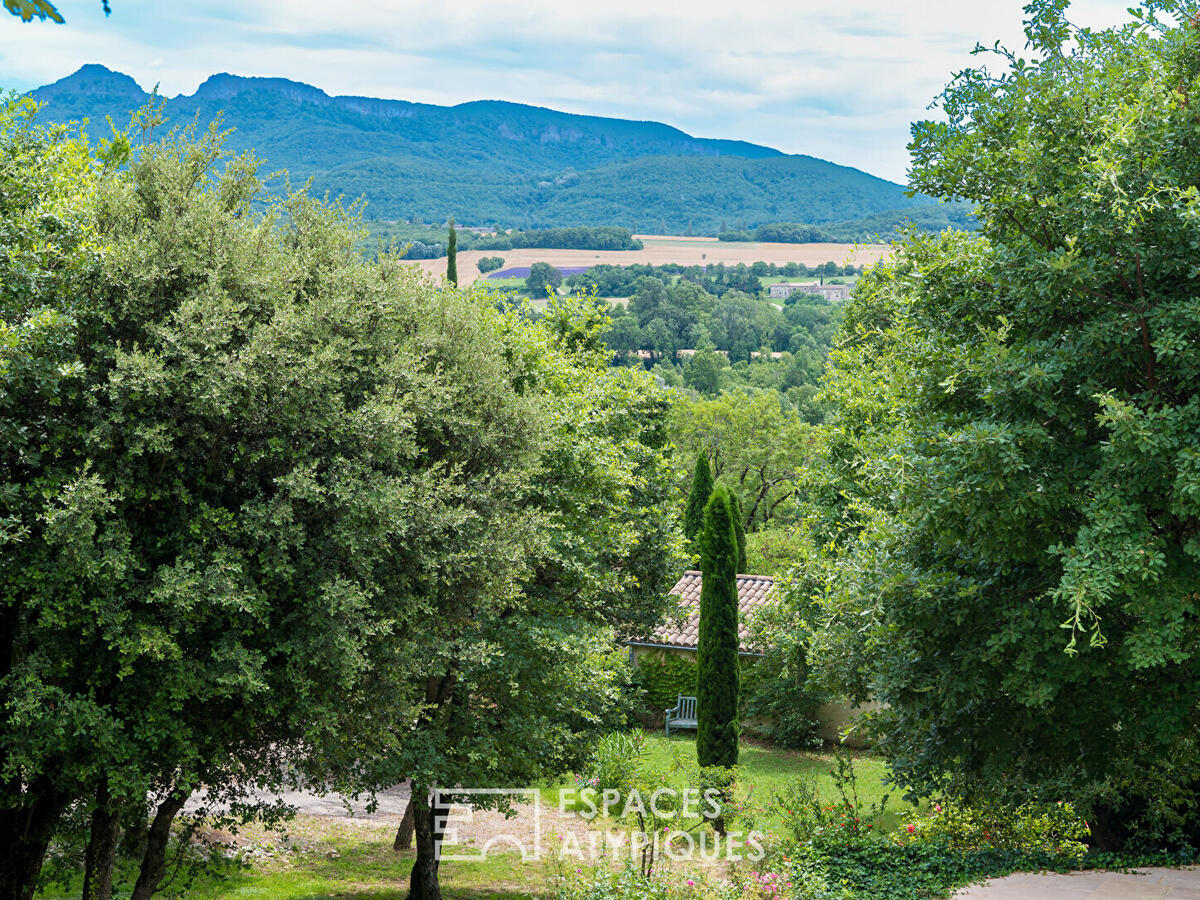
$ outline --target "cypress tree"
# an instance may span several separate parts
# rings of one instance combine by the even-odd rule
[[[729,490],[723,485],[717,485],[704,511],[704,528],[700,538],[702,585],[701,591],[697,671],[697,759],[701,766],[735,766],[738,760],[739,716],[739,671],[738,646],[737,544]]]
[[[685,536],[689,542],[696,542],[703,527],[704,510],[713,491],[713,479],[710,464],[706,453],[702,448],[697,457],[692,484],[688,497],[684,515],[683,527]]]
[[[447,278],[453,285],[458,286],[457,253],[457,236],[453,218],[451,218],[449,226],[449,231],[447,245]]]
[[[742,504],[738,495],[731,489],[730,494],[730,502],[737,545],[737,573],[747,573],[745,518]]]

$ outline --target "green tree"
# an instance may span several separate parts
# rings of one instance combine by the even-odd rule
[[[38,746],[52,740],[45,701],[57,703],[54,690],[40,687],[36,663],[28,667],[32,689],[21,693],[23,663],[38,647],[29,647],[28,618],[41,612],[37,600],[24,595],[19,580],[49,511],[45,499],[30,497],[44,485],[53,497],[61,492],[53,482],[68,483],[77,474],[69,467],[56,478],[40,477],[35,464],[74,427],[56,407],[74,392],[81,365],[72,348],[78,324],[74,308],[76,295],[82,296],[97,253],[91,210],[97,175],[86,147],[57,130],[47,133],[32,126],[37,107],[29,99],[0,102],[0,343],[0,416],[4,437],[0,454],[0,703],[0,838],[8,862],[0,868],[0,897],[10,900],[31,896],[45,851],[65,808],[88,788],[88,766],[73,765],[76,747],[70,739],[53,748]],[[53,720],[71,722],[70,710],[53,712]]]
[[[702,580],[697,658],[697,760],[700,766],[736,766],[738,759],[738,741],[740,733],[738,633],[737,544],[730,495],[724,485],[718,484],[704,509],[704,528],[700,539]]]
[[[614,317],[611,325],[605,336],[606,343],[612,350],[623,358],[634,358],[643,343],[642,333],[635,317],[631,315],[626,314]]]
[[[745,517],[741,501],[736,491],[730,490],[730,503],[735,533],[737,549],[737,564],[736,572],[741,573],[747,573]]]
[[[586,737],[607,724],[620,699],[622,654],[613,635],[640,632],[659,622],[680,562],[680,541],[672,518],[661,515],[671,491],[665,396],[644,372],[608,366],[609,352],[600,338],[609,323],[602,304],[587,296],[554,298],[540,317],[527,307],[504,315],[498,328],[512,366],[510,377],[522,396],[550,422],[528,476],[512,497],[536,527],[517,556],[522,570],[517,591],[489,605],[464,600],[462,590],[440,593],[437,612],[422,629],[426,655],[424,676],[413,686],[427,710],[410,728],[395,730],[393,751],[377,761],[375,786],[391,785],[406,777],[414,780],[416,860],[411,879],[412,897],[438,897],[437,846],[441,838],[432,789],[442,785],[473,787],[529,783],[567,771],[586,753]],[[473,573],[486,585],[487,572]]]
[[[162,881],[172,823],[198,786],[225,802],[245,800],[250,784],[280,785],[300,774],[319,780],[387,748],[397,724],[418,718],[425,702],[411,690],[437,637],[424,630],[443,594],[488,613],[520,589],[523,553],[536,529],[520,495],[538,458],[542,425],[534,404],[515,390],[497,316],[483,303],[441,291],[399,265],[364,263],[355,250],[358,234],[342,214],[298,194],[271,202],[250,159],[224,159],[218,132],[146,146],[123,170],[101,168],[80,143],[30,125],[19,103],[0,113],[3,284],[0,288],[0,542],[0,768],[0,838],[10,863],[0,867],[0,898],[31,897],[46,844],[64,827],[69,807],[91,817],[89,886],[102,887],[112,863],[114,817],[135,828],[136,900],[146,900]]]
[[[531,298],[538,299],[555,294],[563,279],[561,272],[556,267],[544,262],[538,262],[531,265],[529,274],[526,280],[526,291]]]
[[[722,367],[728,364],[715,350],[711,343],[705,340],[696,350],[684,365],[684,378],[689,387],[708,397],[714,396],[720,392]]]
[[[942,790],[1078,800],[1101,847],[1141,840],[1200,840],[1200,817],[1194,800],[1200,777],[1200,455],[1196,451],[1200,273],[1191,262],[1200,234],[1200,147],[1195,122],[1200,85],[1200,38],[1190,4],[1152,4],[1130,23],[1098,32],[1072,28],[1059,1],[1028,6],[1028,52],[999,74],[976,68],[957,75],[941,98],[947,121],[919,123],[913,130],[913,186],[926,194],[974,202],[981,234],[909,239],[895,261],[871,269],[855,293],[829,384],[839,423],[832,440],[830,521],[840,549],[827,571],[829,631],[816,660],[833,660],[841,673],[867,672],[857,690],[886,702],[884,748],[901,783],[924,794]]]
[[[704,527],[704,510],[713,492],[714,482],[707,453],[702,449],[697,453],[690,490],[688,494],[683,521],[683,532],[686,539],[691,542],[697,541]]]
[[[799,488],[808,462],[816,456],[819,432],[804,421],[796,410],[787,408],[778,390],[729,390],[713,398],[696,398],[681,392],[676,394],[671,411],[671,433],[685,459],[703,450],[711,455],[713,475],[736,487],[746,506],[745,527],[752,531],[795,516]],[[677,486],[680,494],[688,487],[684,481]]]
[[[65,20],[54,4],[46,0],[4,0],[4,7],[12,14],[21,18],[23,22],[28,22],[35,18],[52,21],[58,24],[64,24]],[[101,0],[102,9],[107,17],[111,12],[109,0]]]
[[[446,277],[450,284],[457,286],[458,282],[457,253],[457,234],[453,219],[450,220],[447,242],[447,273]]]

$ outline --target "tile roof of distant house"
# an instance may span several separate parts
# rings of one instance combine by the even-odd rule
[[[660,626],[652,635],[644,639],[630,641],[631,644],[693,650],[697,649],[699,633],[699,604],[702,582],[702,577],[699,571],[690,570],[685,572],[671,591],[678,599],[683,618]],[[738,574],[737,579],[739,610],[739,653],[758,655],[758,651],[749,646],[750,634],[746,622],[747,617],[764,606],[774,585],[774,577],[748,574]]]

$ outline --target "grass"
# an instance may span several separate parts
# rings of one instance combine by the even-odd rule
[[[183,896],[191,900],[359,900],[400,900],[407,896],[409,878],[415,854],[412,850],[399,853],[392,851],[393,826],[351,825],[329,817],[299,816],[287,827],[287,834],[301,836],[289,851],[277,852],[267,858],[251,857],[245,866],[232,862],[209,867],[192,882],[170,885],[160,896]],[[441,866],[442,891],[447,900],[531,900],[545,892],[553,871],[544,862],[521,862],[519,856],[499,853],[479,862],[444,861]],[[39,900],[67,900],[80,896],[78,883],[71,890],[39,892]],[[247,828],[246,833],[259,837],[246,848],[252,852],[268,845],[261,829]],[[132,886],[133,872],[114,888],[114,896],[127,895]]]
[[[494,290],[523,290],[526,284],[526,279],[521,277],[499,278],[493,278],[484,276],[477,279],[477,283]]]
[[[829,751],[793,751],[761,743],[742,741],[739,752],[739,766],[742,770],[742,782],[750,792],[750,802],[766,810],[761,822],[769,827],[780,825],[780,819],[770,811],[772,795],[797,778],[813,779],[822,795],[832,802],[839,797],[831,771],[835,755]],[[859,799],[866,807],[889,795],[887,810],[879,824],[883,831],[890,831],[926,813],[924,806],[916,806],[901,799],[899,793],[885,783],[887,768],[882,760],[865,751],[852,751]],[[678,734],[669,739],[659,733],[646,736],[647,760],[653,768],[671,770],[677,758],[688,764],[696,764],[695,736]],[[558,806],[560,786],[573,787],[573,783],[564,779],[557,783],[539,787],[542,803]],[[681,771],[672,779],[681,788],[685,783],[685,773]]]
[[[236,839],[245,864],[230,862],[205,870],[193,883],[161,896],[185,896],[191,900],[393,900],[404,898],[415,853],[392,851],[395,822],[299,815],[283,829],[287,838],[254,825],[243,828]],[[490,854],[486,860],[475,862],[444,861],[441,867],[443,890],[447,900],[524,900],[546,895],[559,868],[552,859],[524,862],[515,854]],[[772,793],[797,777],[812,777],[828,797],[833,798],[832,753],[791,751],[756,743],[742,742],[739,761],[745,783],[753,788],[751,801],[767,808]],[[695,762],[694,736],[647,736],[648,761],[657,768],[669,769],[676,759]],[[860,799],[868,803],[886,794],[884,763],[866,752],[854,754]],[[882,825],[889,829],[913,818],[914,808],[895,799]],[[66,900],[80,896],[78,883],[70,890],[50,889],[38,894],[40,900]],[[558,807],[558,784],[540,786],[542,805]],[[115,895],[128,894],[133,873],[127,873]],[[758,823],[772,830],[779,821],[768,812]],[[682,771],[675,777],[680,787],[685,783]],[[573,786],[573,780],[561,779],[561,786]]]
[[[739,766],[742,770],[743,783],[752,789],[751,800],[761,806],[768,807],[772,794],[797,778],[814,779],[823,796],[834,799],[837,795],[831,771],[834,758],[831,752],[793,751],[757,743],[742,742],[739,752]],[[881,825],[885,831],[894,829],[919,813],[919,809],[899,799],[895,791],[883,783],[887,773],[885,762],[866,752],[853,752],[859,799],[868,805],[890,794],[891,799]],[[677,753],[690,763],[695,763],[695,739],[689,736],[679,736],[668,739],[659,734],[647,739],[648,756],[656,765],[669,766]],[[778,824],[778,819],[768,812],[764,820],[767,824]]]
[[[394,853],[388,841],[377,845],[351,847],[337,859],[305,858],[288,870],[245,871],[222,882],[194,886],[185,893],[189,900],[249,900],[253,898],[278,898],[282,900],[329,900],[347,898],[362,900],[401,900],[408,895],[408,881],[413,859],[412,852]],[[546,888],[548,873],[541,863],[521,863],[517,856],[495,855],[478,863],[444,862],[441,867],[442,894],[449,900],[531,900],[538,895],[530,891]]]

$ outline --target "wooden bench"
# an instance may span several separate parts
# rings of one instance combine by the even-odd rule
[[[696,713],[697,698],[693,696],[678,695],[676,707],[665,710],[664,717],[666,736],[670,736],[672,725],[677,729],[685,728],[696,729],[698,725]]]

